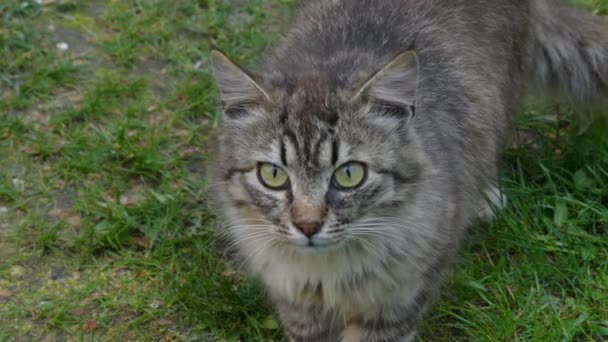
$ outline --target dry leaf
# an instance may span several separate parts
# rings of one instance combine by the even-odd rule
[[[5,299],[11,297],[13,293],[9,290],[8,289],[0,288],[0,298]]]
[[[48,216],[59,218],[64,218],[68,216],[69,214],[67,210],[62,209],[58,208],[53,208],[55,209],[51,209],[48,213]]]
[[[57,340],[57,338],[55,334],[53,333],[48,333],[50,334],[46,334],[42,339],[41,342],[53,342]]]
[[[50,116],[48,115],[46,115],[39,111],[33,111],[29,113],[27,117],[33,122],[46,124],[49,122]]]
[[[97,324],[96,320],[88,320],[85,324],[85,325],[83,329],[84,333],[89,333],[97,329]]]
[[[150,247],[151,243],[151,242],[148,238],[144,237],[138,237],[130,239],[131,245],[145,249],[147,249]]]
[[[156,319],[155,323],[160,326],[168,326],[173,324],[173,322],[169,320],[162,318],[157,320]]]
[[[76,215],[70,215],[72,216],[68,216],[65,221],[71,226],[76,227],[80,227],[82,224],[82,220],[80,216]]]
[[[233,282],[239,282],[240,280],[240,276],[238,272],[234,270],[230,269],[228,269],[223,272],[222,271],[222,276],[226,277],[228,279]]]

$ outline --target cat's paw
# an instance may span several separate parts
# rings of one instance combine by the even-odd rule
[[[365,339],[366,334],[364,330],[360,327],[355,325],[350,325],[343,331],[341,342],[366,342],[366,337]],[[402,337],[398,339],[398,342],[411,342],[415,341],[416,335],[416,331],[414,330],[407,335]]]
[[[364,342],[364,339],[365,333],[362,328],[356,325],[350,325],[345,328],[345,329],[342,334],[342,337],[341,342]]]
[[[490,222],[495,219],[495,211],[498,209],[503,209],[507,207],[508,201],[506,196],[497,186],[493,185],[484,191],[484,195],[479,209],[477,213],[478,218],[484,221]]]

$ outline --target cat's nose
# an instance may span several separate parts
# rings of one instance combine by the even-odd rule
[[[321,228],[323,224],[323,222],[303,222],[295,223],[294,221],[294,226],[303,233],[306,237],[310,238],[320,231]]]

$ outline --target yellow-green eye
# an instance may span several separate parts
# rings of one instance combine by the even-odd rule
[[[341,166],[334,172],[333,179],[334,184],[337,188],[346,190],[354,188],[362,184],[365,180],[367,173],[366,167],[362,164],[357,162],[351,162]]]
[[[260,163],[258,169],[258,178],[262,184],[271,189],[276,190],[283,190],[288,187],[289,179],[287,172],[281,168],[273,164],[267,163]]]

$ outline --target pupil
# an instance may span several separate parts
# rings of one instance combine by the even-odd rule
[[[275,167],[273,167],[272,174],[273,174],[273,178],[276,178],[278,173],[278,169]]]
[[[348,178],[351,178],[351,168],[349,167],[348,166],[345,170],[345,172]]]

